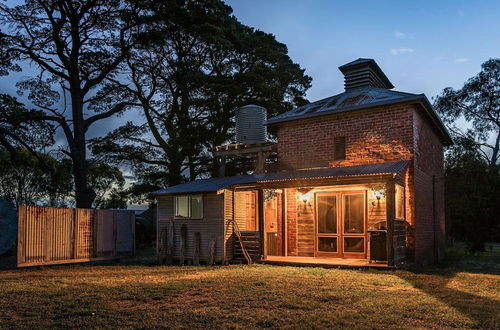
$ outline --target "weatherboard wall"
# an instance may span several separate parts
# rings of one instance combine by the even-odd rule
[[[205,261],[208,259],[208,254],[210,241],[214,238],[216,239],[216,252],[215,261],[220,263],[224,261],[225,240],[224,235],[224,194],[212,193],[203,193],[203,219],[179,219],[174,217],[174,196],[158,196],[158,234],[168,229],[169,220],[174,222],[174,244],[173,255],[177,260],[181,254],[180,246],[181,234],[181,226],[185,224],[187,228],[187,237],[185,259],[190,261],[193,257],[194,249],[194,233],[199,232],[201,241],[200,244],[200,260]]]

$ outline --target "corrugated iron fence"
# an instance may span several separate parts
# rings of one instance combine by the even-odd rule
[[[135,251],[135,216],[134,211],[116,210],[77,209],[33,206],[20,206],[18,213],[18,254],[17,263],[18,267],[67,263],[112,259],[120,256],[133,255]]]

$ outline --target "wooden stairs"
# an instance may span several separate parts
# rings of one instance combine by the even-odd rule
[[[260,251],[260,240],[258,231],[241,231],[240,234],[241,234],[242,242],[246,250],[251,258],[254,262],[260,260],[261,256]],[[241,247],[240,242],[237,236],[235,236],[234,242],[234,246],[233,263],[247,263]]]

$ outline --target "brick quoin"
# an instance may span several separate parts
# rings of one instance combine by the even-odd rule
[[[444,214],[443,145],[434,127],[428,118],[417,105],[409,104],[396,105],[379,107],[342,114],[336,114],[282,123],[277,125],[278,149],[278,168],[289,170],[320,167],[331,167],[357,165],[406,160],[410,162],[405,177],[406,214],[407,230],[407,260],[423,264],[429,263],[441,258],[444,244]],[[296,214],[288,213],[289,223],[287,230],[289,235],[288,248],[288,255],[296,255]],[[346,137],[346,160],[334,160],[334,141],[336,137]],[[293,191],[289,190],[289,201],[293,200]],[[287,212],[292,212],[293,208],[289,207]],[[437,248],[437,253],[434,252],[434,244]]]

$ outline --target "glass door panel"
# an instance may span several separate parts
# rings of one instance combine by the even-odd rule
[[[363,234],[365,230],[364,227],[364,194],[349,194],[343,196],[343,230],[344,234]]]
[[[318,196],[318,203],[317,207],[318,211],[318,234],[337,234],[337,196]]]
[[[335,253],[338,252],[337,249],[337,237],[318,237],[318,251],[323,252],[331,252]]]
[[[344,237],[344,252],[357,253],[364,253],[364,238],[362,237]]]

